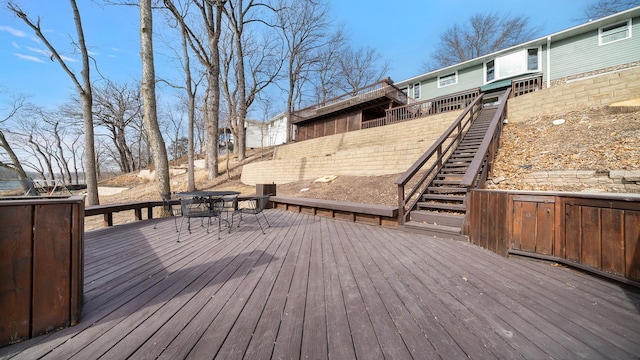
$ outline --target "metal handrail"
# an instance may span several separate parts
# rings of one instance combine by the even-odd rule
[[[416,194],[423,186],[435,176],[444,163],[443,159],[461,140],[463,135],[477,117],[477,115],[482,108],[483,94],[480,94],[474,101],[470,103],[451,125],[434,143],[412,166],[395,181],[398,186],[398,224],[404,224],[407,211],[404,209],[412,209],[419,200],[419,197],[415,198],[409,207],[407,205]],[[432,165],[410,191],[405,197],[405,187],[413,178],[430,160],[433,160]],[[445,147],[446,140],[450,140],[448,144]]]

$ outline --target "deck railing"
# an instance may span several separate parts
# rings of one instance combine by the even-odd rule
[[[418,160],[402,175],[395,182],[398,187],[398,224],[403,225],[409,212],[419,200],[420,196],[424,191],[425,186],[435,177],[437,173],[442,166],[447,157],[456,147],[460,142],[464,133],[468,130],[472,123],[476,118],[482,108],[483,95],[481,93],[477,98],[470,103],[454,122]],[[405,187],[410,186],[412,187],[405,195]],[[416,180],[416,175],[420,173],[420,178]],[[428,165],[430,165],[425,171],[424,168]]]
[[[527,94],[536,91],[540,90],[542,87],[542,74],[538,74],[540,75],[530,76],[525,78],[521,78],[512,80],[511,85],[511,96],[515,97]]]
[[[385,79],[378,82],[324,101],[303,109],[297,110],[292,113],[292,120],[294,123],[307,118],[314,117],[329,113],[338,109],[346,107],[385,96],[393,99],[401,103],[407,103],[408,99],[406,94],[399,88],[392,84],[389,79]]]
[[[497,152],[504,119],[506,118],[507,110],[507,102],[511,89],[507,89],[497,110],[482,141],[461,182],[461,186],[469,188],[474,187],[483,187],[486,179],[492,167],[494,158]]]
[[[377,127],[406,121],[435,114],[463,109],[471,103],[480,93],[480,89],[476,88],[471,90],[440,97],[416,102],[386,110],[386,116],[383,118],[371,119],[362,122],[362,129]]]
[[[473,189],[467,199],[468,225],[466,229],[470,242],[505,256],[512,254],[528,256],[562,263],[633,285],[640,288],[640,196],[636,194],[599,194],[505,191]]]
[[[364,129],[378,127],[386,125],[386,117],[381,117],[383,118],[379,118],[362,121],[362,125],[361,128]]]

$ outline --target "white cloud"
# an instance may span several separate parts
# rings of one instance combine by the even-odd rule
[[[64,61],[73,62],[79,62],[76,59],[72,58],[62,55],[61,57]]]
[[[50,58],[51,54],[48,50],[36,48],[30,47],[25,47],[29,50],[36,53]]]
[[[18,45],[16,42],[12,42],[12,46],[17,49],[20,49],[19,43]]]
[[[11,34],[12,35],[19,37],[25,37],[26,35],[27,34],[23,31],[15,29],[9,26],[0,26],[0,31],[5,31]]]
[[[14,53],[15,56],[22,60],[34,61],[35,62],[43,63],[45,62],[41,59],[37,57],[29,55],[26,55],[18,53]]]

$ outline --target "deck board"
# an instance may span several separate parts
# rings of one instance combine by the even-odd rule
[[[640,294],[637,290],[552,263],[513,257],[508,259],[469,244],[406,233],[387,228],[280,210],[266,211],[272,226],[263,235],[252,216],[218,240],[214,229],[208,234],[199,225],[181,235],[182,243],[178,243],[172,219],[161,220],[155,230],[153,219],[85,233],[85,302],[80,324],[0,349],[0,359],[66,359],[111,358],[153,359],[208,358],[233,359],[297,358],[366,359],[398,358],[415,359],[446,358],[601,358],[634,359],[640,352]]]

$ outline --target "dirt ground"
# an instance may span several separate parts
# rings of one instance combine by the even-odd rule
[[[523,181],[524,173],[551,170],[578,169],[603,171],[640,169],[640,112],[616,113],[602,107],[566,113],[561,115],[535,117],[524,123],[505,125],[502,135],[502,145],[498,153],[494,167],[494,177],[503,177],[504,181],[493,187],[501,189],[576,191],[581,189],[559,186],[547,186],[535,188]],[[389,205],[397,205],[397,187],[394,182],[401,174],[379,176],[338,176],[330,182],[319,182],[309,180],[277,185],[277,195]],[[160,198],[154,183],[129,174],[103,182],[99,186],[125,187],[129,189],[115,194],[100,196],[100,202],[104,204]],[[196,171],[196,187],[202,190],[215,189],[236,190],[245,195],[255,194],[255,187],[240,183],[241,165],[232,159],[230,163],[230,173],[227,177],[225,163],[220,164],[220,176],[213,181],[207,180],[206,172],[202,170]],[[186,191],[187,178],[184,174],[171,178],[172,191]],[[246,162],[271,158],[271,152],[257,152],[250,149]],[[86,220],[85,229],[101,227],[102,217],[93,217]],[[132,214],[114,214],[114,222],[131,221]],[[564,119],[563,125],[553,125],[554,120]],[[610,191],[605,186],[598,191]]]

